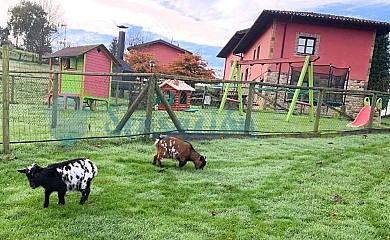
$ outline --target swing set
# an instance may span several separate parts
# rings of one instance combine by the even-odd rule
[[[312,59],[308,54],[304,60],[301,58],[295,58],[289,59],[285,58],[273,59],[243,60],[239,61],[235,60],[230,71],[229,80],[233,80],[236,75],[237,81],[242,82],[241,75],[241,65],[252,65],[259,64],[264,65],[264,64],[299,63],[303,62],[303,66],[296,86],[302,86],[307,70],[308,72],[308,87],[312,89],[314,80],[313,73],[313,62],[319,59],[319,57]],[[309,116],[310,120],[314,120],[314,97],[313,90],[311,89],[308,90],[308,102],[302,102],[298,100],[300,93],[301,89],[296,89],[292,98],[286,120],[287,122],[290,120],[295,108],[296,104],[301,104],[309,107]],[[219,109],[218,113],[221,113],[223,111],[226,101],[230,101],[238,103],[240,115],[243,115],[243,106],[242,87],[241,83],[237,83],[237,93],[238,99],[228,98],[229,90],[231,86],[230,82],[226,84],[226,85]]]

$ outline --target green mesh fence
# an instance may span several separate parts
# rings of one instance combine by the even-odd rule
[[[10,107],[10,134],[9,138],[12,143],[44,141],[74,140],[88,138],[126,137],[178,131],[170,116],[154,93],[151,112],[151,131],[145,132],[145,123],[150,119],[146,118],[147,95],[140,97],[140,102],[119,132],[115,130],[141,92],[148,84],[150,75],[118,74],[114,76],[90,76],[87,80],[83,74],[65,75],[59,74],[59,96],[56,102],[53,98],[53,74],[49,74],[47,65],[10,61],[9,97]],[[302,89],[299,97],[302,101],[296,104],[292,118],[286,122],[287,113],[291,103],[287,98],[296,88],[290,85],[278,86],[263,84],[255,85],[252,108],[248,109],[249,84],[243,84],[244,115],[238,111],[237,92],[233,86],[230,91],[224,109],[218,113],[226,83],[219,80],[210,81],[189,79],[183,79],[183,83],[177,90],[173,84],[171,89],[162,88],[163,93],[184,131],[188,133],[207,134],[248,134],[253,136],[277,134],[311,133],[315,132],[315,120],[308,117],[309,107],[305,101],[308,90]],[[345,106],[334,106],[323,104],[320,108],[318,119],[318,133],[351,131],[364,128],[364,126],[356,128],[349,126],[363,107],[364,98],[368,96],[372,99],[373,95],[349,92],[338,92],[331,89],[325,89],[328,94],[339,95],[339,99],[345,99]],[[389,118],[382,117],[380,124],[378,118],[373,121],[372,128],[381,129],[390,128]],[[102,82],[90,90],[85,90],[99,77]],[[316,112],[320,89],[316,89],[314,93]],[[170,78],[157,75],[159,85]],[[386,94],[378,95],[378,97],[387,98]]]

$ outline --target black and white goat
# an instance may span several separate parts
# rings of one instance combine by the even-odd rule
[[[41,167],[36,164],[33,164],[25,169],[16,170],[21,173],[25,173],[29,181],[30,187],[34,189],[41,186],[45,189],[45,197],[43,207],[47,208],[49,204],[49,197],[52,192],[58,192],[58,204],[65,204],[65,193],[68,191],[80,191],[82,194],[80,201],[81,205],[87,200],[90,193],[90,187],[92,179],[97,175],[97,166],[88,159],[83,158],[79,158],[58,163],[51,164],[46,167]]]
[[[192,161],[194,164],[196,169],[203,169],[207,162],[207,157],[199,154],[193,147],[190,143],[174,137],[162,135],[155,141],[156,153],[154,157],[153,164],[162,167],[161,160],[163,158],[168,158],[177,159],[179,162],[179,168],[183,167],[188,161]]]

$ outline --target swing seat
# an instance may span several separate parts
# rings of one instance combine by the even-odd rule
[[[238,99],[226,98],[227,101],[236,102],[238,103],[240,101]]]
[[[302,105],[307,106],[311,106],[311,104],[307,102],[300,101],[296,101],[296,103]]]
[[[191,109],[185,109],[184,112],[192,112],[193,113],[199,111],[199,109],[195,109],[189,108]]]

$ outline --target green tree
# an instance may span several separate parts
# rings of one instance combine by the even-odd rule
[[[17,48],[20,40],[23,42],[22,49],[32,52],[37,53],[39,57],[39,61],[41,62],[42,56],[43,54],[52,52],[51,45],[51,35],[57,31],[57,27],[51,23],[47,19],[47,14],[43,8],[39,5],[28,1],[21,1],[19,4],[9,10],[11,16],[8,24],[11,28],[13,36],[17,39]]]
[[[374,50],[372,60],[369,78],[368,87],[369,90],[375,90],[385,92],[387,92],[389,85],[389,77],[390,63],[389,40],[389,35],[383,35],[376,38]]]
[[[5,44],[10,44],[9,37],[9,31],[7,27],[5,28],[0,27],[0,46],[4,45]]]
[[[113,37],[113,38],[109,47],[109,51],[116,57],[117,57],[118,51],[118,39],[117,37]]]

